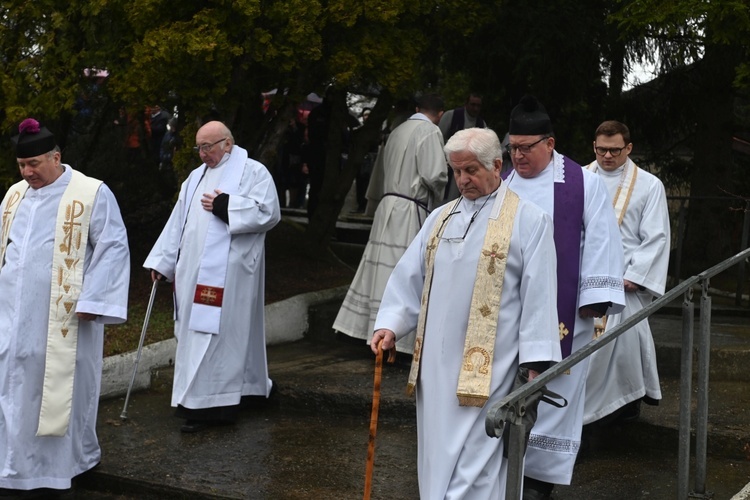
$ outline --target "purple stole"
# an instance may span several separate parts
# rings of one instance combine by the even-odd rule
[[[563,157],[565,183],[554,182],[554,237],[557,260],[557,306],[562,357],[564,359],[571,354],[572,350],[575,323],[577,314],[577,304],[580,274],[580,248],[584,207],[583,169],[580,165],[566,157]],[[512,170],[504,174],[503,179],[507,178]]]
[[[565,173],[565,183],[554,183],[554,237],[557,259],[557,277],[558,287],[557,300],[558,320],[560,324],[561,348],[563,360],[572,353],[573,335],[577,313],[577,304],[580,274],[580,248],[584,207],[584,196],[582,167],[565,156],[563,162]]]

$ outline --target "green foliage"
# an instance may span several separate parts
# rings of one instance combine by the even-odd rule
[[[589,154],[590,134],[603,113],[605,91],[601,58],[601,42],[605,15],[604,2],[599,0],[565,0],[551,4],[538,0],[507,0],[485,5],[480,18],[467,18],[473,23],[459,34],[451,30],[453,22],[462,23],[465,18],[457,11],[440,26],[446,30],[441,41],[447,100],[453,105],[462,103],[468,90],[484,95],[483,115],[501,137],[506,131],[510,111],[524,94],[533,94],[543,102],[552,118],[560,150],[581,161]]]
[[[660,55],[662,70],[666,71],[700,59],[703,55],[706,45],[712,45],[742,47],[746,59],[750,52],[750,46],[747,42],[750,37],[750,10],[745,0],[721,0],[708,2],[701,0],[666,1],[662,0],[621,0],[619,9],[613,13],[612,19],[617,22],[624,33],[645,37],[651,40]],[[746,63],[742,63],[737,69],[737,79],[735,83],[739,86],[748,85]],[[648,59],[650,54],[646,53],[644,58]]]
[[[23,0],[8,0],[0,9],[4,21],[0,23],[0,48],[3,54],[3,126],[6,131],[26,115],[35,114],[53,119],[73,112],[73,105],[84,81],[82,70],[93,67],[104,68],[110,71],[109,90],[115,100],[127,103],[145,103],[160,100],[170,94],[176,95],[188,112],[197,116],[211,108],[242,100],[230,94],[244,85],[236,78],[245,78],[244,92],[266,90],[281,82],[296,82],[295,74],[302,75],[309,89],[334,80],[340,86],[367,81],[398,91],[420,87],[418,62],[429,45],[429,37],[420,32],[421,21],[435,9],[433,2],[335,0],[324,5],[316,1],[301,0],[260,2],[255,0],[198,2],[184,2],[157,0],[103,0],[66,2],[51,0],[30,3]]]
[[[339,89],[353,86],[385,89],[395,95],[408,95],[436,77],[431,61],[438,36],[452,24],[456,32],[469,32],[471,24],[476,22],[482,9],[465,0],[442,2],[431,0],[336,0],[328,2],[313,0],[208,0],[39,0],[5,0],[0,7],[0,102],[0,127],[8,136],[22,119],[32,115],[47,124],[53,124],[59,140],[66,143],[78,111],[77,102],[88,90],[91,82],[83,73],[92,67],[108,70],[106,86],[95,89],[98,104],[106,106],[124,106],[131,113],[141,113],[146,104],[167,102],[179,108],[183,142],[192,142],[196,121],[212,111],[227,122],[245,143],[254,136],[260,137],[263,117],[258,107],[260,92],[275,88],[289,88],[288,99],[296,99],[333,82]],[[180,176],[195,166],[194,155],[179,152],[174,160]],[[80,138],[71,137],[79,159],[87,160]],[[87,130],[86,140],[96,140],[98,134]],[[6,156],[7,166],[13,159]]]
[[[689,151],[690,167],[682,172],[692,199],[687,219],[683,257],[689,273],[717,262],[736,252],[737,248],[729,236],[738,230],[738,221],[726,215],[734,211],[732,197],[746,197],[744,178],[744,159],[732,152],[732,136],[749,125],[737,118],[738,103],[747,98],[749,87],[747,64],[750,54],[750,17],[746,1],[734,0],[701,1],[697,0],[672,1],[646,0],[622,1],[619,9],[612,17],[619,22],[625,36],[645,36],[659,52],[662,73],[670,72],[651,86],[657,93],[673,85],[675,91],[656,96],[661,107],[666,100],[682,100],[685,111],[681,114],[651,114],[654,127],[662,126],[670,137],[668,141],[674,143],[684,141]],[[679,163],[664,163],[671,173],[679,171]],[[678,81],[676,74],[691,76]]]
[[[64,159],[111,184],[126,210],[143,210],[130,215],[140,223],[148,214],[140,198],[159,204],[169,197],[150,179],[153,167],[143,148],[128,159],[124,148],[126,128],[113,125],[121,106],[139,118],[148,104],[159,103],[179,110],[182,143],[191,146],[200,121],[209,116],[226,121],[242,146],[274,152],[277,124],[307,93],[331,86],[342,96],[344,90],[359,89],[382,96],[384,117],[391,102],[423,89],[442,92],[450,108],[461,104],[469,90],[484,94],[484,118],[502,136],[511,109],[526,92],[538,96],[551,114],[561,151],[583,162],[589,158],[591,130],[604,118],[626,119],[639,109],[620,98],[623,73],[636,62],[659,60],[662,71],[681,69],[691,62],[713,58],[708,74],[678,88],[684,115],[674,108],[675,92],[653,96],[653,103],[667,103],[657,118],[672,120],[666,127],[661,120],[642,120],[645,134],[661,155],[715,129],[731,134],[730,120],[705,120],[718,107],[701,104],[701,93],[726,94],[724,67],[731,68],[736,95],[747,97],[750,85],[750,11],[745,0],[562,0],[553,4],[539,0],[504,0],[497,2],[462,0],[37,0],[3,0],[0,7],[0,127],[5,138],[0,169],[0,183],[7,185],[18,177],[7,138],[22,119],[32,115],[51,127],[66,148]],[[175,154],[174,165],[179,180],[198,164],[198,157],[186,146]],[[259,105],[261,92],[278,89],[272,112],[264,116]],[[691,175],[684,162],[665,160],[664,172],[684,177]],[[94,86],[84,71],[93,68],[108,70],[107,83]],[[705,158],[719,147],[701,137]],[[345,185],[352,171],[337,179]]]
[[[226,91],[231,76],[232,55],[238,52],[239,48],[230,46],[225,33],[219,26],[216,20],[199,23],[192,20],[185,22],[176,22],[167,26],[161,26],[147,31],[144,38],[132,44],[132,61],[126,73],[112,77],[111,88],[115,96],[126,102],[152,102],[169,92],[175,92],[185,100],[209,103],[214,91]]]

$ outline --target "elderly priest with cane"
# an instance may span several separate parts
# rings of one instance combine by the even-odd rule
[[[171,216],[144,264],[151,271],[152,279],[167,279],[175,282],[175,334],[177,341],[172,401],[177,417],[186,419],[180,432],[194,433],[213,425],[230,424],[236,421],[243,396],[270,397],[273,384],[268,375],[264,326],[265,234],[280,221],[280,208],[273,179],[264,165],[248,157],[248,152],[235,144],[230,130],[220,121],[210,121],[197,131],[195,149],[204,163],[190,174],[183,184]]]
[[[106,185],[61,163],[61,153],[52,133],[32,118],[21,122],[18,135],[12,138],[22,181],[10,187],[2,201],[2,236],[0,243],[0,433],[0,495],[53,498],[71,487],[71,479],[99,464],[101,454],[95,429],[100,389],[103,346],[103,325],[126,321],[130,264],[126,231],[114,196]]]
[[[417,393],[418,477],[421,498],[504,499],[508,461],[503,458],[503,440],[489,438],[485,431],[485,417],[490,406],[511,392],[517,379],[531,379],[561,357],[556,308],[556,263],[552,219],[535,205],[518,198],[500,179],[502,160],[500,140],[490,129],[471,128],[455,133],[444,147],[461,197],[432,212],[390,276],[376,320],[371,349],[391,349],[397,340],[416,328],[417,334],[408,389]]]

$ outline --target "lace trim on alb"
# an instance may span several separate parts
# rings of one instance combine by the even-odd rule
[[[541,435],[537,435],[532,433],[529,439],[529,447],[556,452],[577,454],[580,448],[580,441],[573,441],[569,439],[564,439]]]
[[[553,150],[553,161],[554,183],[564,183],[565,179],[564,156]]]
[[[581,290],[596,289],[600,289],[621,290],[622,286],[622,280],[620,279],[609,276],[589,276],[591,277],[584,278],[581,283]]]

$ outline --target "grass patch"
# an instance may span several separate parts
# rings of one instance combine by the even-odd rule
[[[143,330],[143,321],[146,315],[146,308],[148,301],[148,297],[144,300],[133,301],[132,295],[128,312],[128,321],[118,325],[108,325],[104,327],[104,357],[137,350],[141,336],[141,330]],[[172,338],[174,334],[174,321],[172,317],[172,305],[170,300],[165,308],[155,300],[149,321],[143,345],[151,344]],[[162,293],[171,295],[170,291],[165,288]]]
[[[125,323],[114,325],[106,325],[104,332],[104,357],[137,350],[139,342],[152,285],[148,274],[137,267],[131,275],[128,308],[128,319]],[[157,289],[149,323],[144,340],[144,346],[172,338],[174,333],[172,286],[163,282]]]
[[[354,269],[344,264],[326,262],[312,258],[299,248],[303,247],[302,230],[292,224],[282,222],[269,232],[266,238],[265,305],[304,293],[331,288],[350,283],[354,275]],[[141,236],[131,238],[131,273],[127,322],[120,325],[106,325],[104,337],[104,357],[137,350],[152,285],[149,273],[140,266],[156,236]],[[147,345],[172,338],[174,333],[172,284],[163,283],[158,286],[144,342]],[[349,256],[353,261],[357,261],[361,254]]]
[[[137,350],[145,315],[145,304],[135,304],[128,313],[132,315],[127,322],[117,325],[106,325],[104,335],[104,357]],[[172,338],[174,334],[174,324],[171,310],[158,310],[153,308],[143,345],[147,345]]]

